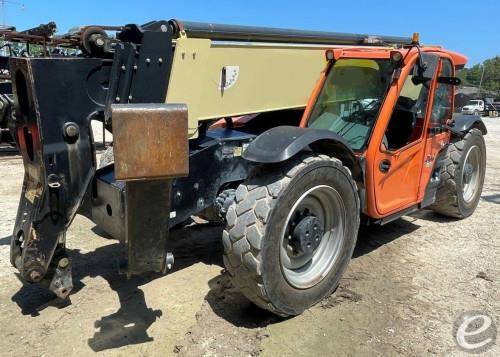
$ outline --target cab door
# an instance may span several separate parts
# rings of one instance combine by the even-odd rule
[[[418,197],[419,201],[423,199],[428,185],[439,184],[439,179],[436,171],[440,169],[435,167],[436,162],[439,152],[446,146],[449,141],[449,132],[444,130],[443,125],[447,124],[452,118],[454,103],[454,89],[453,85],[441,82],[436,80],[432,93],[433,99],[431,105],[429,124],[426,129],[427,135],[425,146],[425,152]],[[447,58],[440,58],[438,77],[454,77],[454,68],[452,62]]]
[[[373,177],[373,186],[376,212],[379,217],[385,217],[416,204],[419,197],[419,191],[426,144],[426,138],[425,131],[429,117],[429,113],[432,85],[436,75],[438,62],[438,56],[425,54],[427,59],[425,63],[430,63],[424,79],[417,69],[417,65],[412,69],[403,82],[394,107],[388,110],[385,118],[381,117],[377,123],[377,130],[385,130],[380,143],[371,143],[378,146],[371,161]]]

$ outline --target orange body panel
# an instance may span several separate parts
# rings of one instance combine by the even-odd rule
[[[386,152],[382,149],[381,144],[389,121],[403,84],[418,56],[418,52],[416,48],[411,49],[397,49],[403,55],[404,61],[399,79],[390,85],[389,89],[381,108],[370,138],[368,146],[365,151],[356,154],[365,158],[366,165],[365,170],[366,203],[365,212],[369,217],[378,219],[389,216],[419,203],[423,200],[428,182],[432,173],[437,154],[449,141],[450,135],[448,131],[429,137],[429,124],[436,82],[435,77],[430,88],[423,131],[419,139],[404,147],[394,152]],[[334,59],[345,58],[389,58],[393,48],[371,49],[334,49]],[[312,93],[299,126],[306,127],[312,109],[323,86],[328,72],[332,64],[331,60],[322,73]],[[465,65],[467,58],[460,54],[445,50],[439,47],[422,47],[421,52],[433,53],[445,58],[450,59],[453,66],[459,68]],[[378,169],[380,162],[385,159],[390,160],[391,166],[389,172],[383,173]],[[440,70],[440,64],[436,72],[436,77]]]
[[[444,132],[433,136],[428,136],[426,139],[426,143],[424,159],[421,176],[417,201],[420,202],[424,199],[425,191],[428,183],[431,177],[433,167],[438,153],[450,140],[450,132]],[[466,62],[466,57],[453,52],[446,53],[444,52],[437,52],[441,57],[449,59],[454,66],[463,66]],[[431,91],[431,97],[433,97],[438,84],[434,81]],[[427,133],[431,122],[427,119],[427,125],[425,129]],[[451,108],[454,108],[454,97],[452,94],[451,101]],[[442,67],[442,63],[440,63],[437,72],[440,72]],[[432,100],[428,102],[430,106],[434,105]],[[458,65],[455,60],[459,61]]]
[[[366,189],[366,214],[373,218],[383,218],[414,205],[417,201],[423,157],[424,139],[420,138],[409,146],[404,147],[393,153],[382,152],[381,144],[395,105],[405,80],[411,69],[417,57],[417,53],[406,57],[402,73],[398,81],[391,85],[374,128],[368,147],[364,155],[366,159],[365,175]],[[391,160],[391,170],[387,173],[382,173],[378,168],[379,162],[385,159]]]

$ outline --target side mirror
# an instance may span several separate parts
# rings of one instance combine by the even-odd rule
[[[423,84],[431,80],[430,78],[426,78],[422,76],[415,74],[414,74],[411,79],[413,84],[417,86],[418,85]]]
[[[440,83],[445,84],[452,85],[456,86],[461,84],[461,79],[457,77],[451,77],[441,76],[437,78],[437,82]]]
[[[417,59],[416,64],[412,78],[412,80],[415,85],[422,84],[432,79],[436,72],[439,61],[439,57],[437,55],[426,53],[420,53]]]

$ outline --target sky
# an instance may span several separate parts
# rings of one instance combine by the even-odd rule
[[[252,0],[246,1],[230,0],[181,0],[171,1],[137,0],[133,1],[121,0],[75,0],[69,1],[43,0],[5,0],[3,14],[6,24],[14,26],[19,30],[30,28],[54,20],[58,26],[58,32],[63,33],[72,27],[84,25],[122,25],[130,23],[140,24],[153,20],[166,20],[174,18],[183,20],[232,24],[276,27],[385,35],[411,36],[412,32],[420,32],[421,43],[439,45],[464,54],[470,59],[467,67],[500,54],[500,0],[482,0],[476,1],[454,0],[415,0],[411,1],[399,0],[360,0],[337,1],[333,0]]]

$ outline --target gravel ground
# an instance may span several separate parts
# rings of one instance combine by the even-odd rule
[[[147,276],[128,280],[117,273],[114,257],[119,245],[104,235],[85,217],[77,217],[68,232],[68,249],[74,265],[75,288],[69,301],[60,301],[36,286],[22,286],[9,262],[9,244],[16,213],[23,173],[22,161],[16,156],[0,156],[1,180],[0,187],[0,324],[4,332],[0,344],[1,355],[10,356],[48,356],[101,354],[113,356],[130,355],[232,356],[323,355],[461,355],[452,336],[453,323],[463,311],[476,310],[486,313],[500,325],[500,153],[500,119],[484,118],[490,132],[487,137],[488,164],[482,199],[474,216],[462,221],[444,219],[426,210],[383,226],[361,230],[353,259],[338,290],[329,298],[297,317],[286,319],[278,318],[249,304],[231,285],[222,268],[220,238],[222,229],[204,224],[194,225],[173,233],[176,262],[174,270],[164,277]],[[498,343],[485,354],[492,356],[500,355]]]

